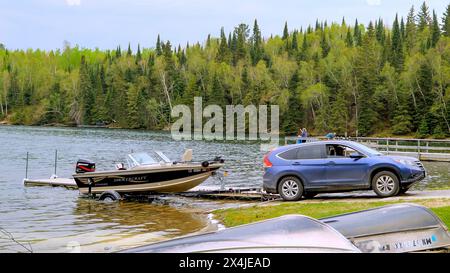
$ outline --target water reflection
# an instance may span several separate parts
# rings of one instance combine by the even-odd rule
[[[28,238],[32,248],[35,252],[70,252],[74,251],[89,252],[109,252],[171,238],[199,231],[207,225],[205,215],[189,208],[177,208],[166,205],[132,202],[106,203],[82,198],[78,198],[68,218],[52,217],[51,226],[43,227],[38,229],[28,228],[33,230],[32,238]],[[11,251],[25,251],[22,247],[4,239],[2,243],[0,239],[0,252]]]

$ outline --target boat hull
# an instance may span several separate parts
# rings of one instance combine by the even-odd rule
[[[147,168],[131,170],[125,170],[106,172],[98,172],[79,174],[73,175],[81,194],[98,194],[103,192],[112,190],[121,193],[146,192],[164,193],[173,192],[181,192],[186,191],[202,183],[221,167],[221,164],[213,164],[206,168],[199,165],[174,166],[157,169],[151,168]]]

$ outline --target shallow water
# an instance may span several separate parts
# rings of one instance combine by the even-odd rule
[[[263,155],[258,144],[205,142],[201,141],[173,141],[168,133],[130,130],[29,127],[15,126],[0,126],[0,227],[13,235],[15,239],[37,252],[56,251],[60,252],[79,251],[109,252],[175,237],[198,231],[206,226],[205,215],[198,212],[224,205],[220,202],[216,202],[177,198],[151,204],[147,203],[127,202],[108,204],[80,198],[78,191],[47,187],[23,187],[22,180],[25,175],[25,162],[26,152],[30,152],[28,178],[48,178],[54,171],[54,151],[58,149],[58,159],[57,174],[61,177],[70,177],[74,170],[75,162],[79,157],[96,161],[98,170],[113,168],[115,163],[124,162],[126,154],[133,151],[160,150],[174,160],[178,160],[187,147],[194,150],[194,159],[211,159],[219,155],[226,159],[226,170],[230,173],[226,180],[226,186],[260,187],[262,182],[261,178],[263,171],[261,162]],[[450,186],[449,163],[424,162],[430,177],[415,188],[422,189]],[[15,243],[4,233],[0,233],[0,252],[28,251],[25,248]],[[210,178],[203,185],[220,185],[220,181]]]
[[[11,126],[0,126],[0,227],[13,235],[15,239],[22,243],[30,243],[33,250],[37,252],[54,251],[62,252],[73,251],[112,251],[187,234],[200,230],[206,226],[205,215],[198,214],[198,208],[205,209],[224,205],[216,202],[204,202],[196,200],[173,200],[168,204],[155,204],[131,202],[122,202],[118,204],[107,204],[80,198],[77,190],[67,190],[62,188],[40,187],[23,187],[22,180],[25,176],[25,160],[27,150],[29,154],[28,178],[48,178],[54,171],[54,152],[58,150],[57,174],[61,177],[70,177],[74,170],[75,163],[78,158],[86,158],[97,162],[97,170],[113,168],[115,163],[124,162],[126,154],[133,151],[160,150],[174,160],[178,160],[186,148],[192,148],[194,152],[194,159],[211,159],[220,154],[227,159],[227,168],[230,172],[227,178],[227,185],[239,186],[260,185],[261,171],[259,145],[236,144],[190,141],[179,142],[173,141],[168,133],[126,130],[55,128]],[[0,233],[0,252],[19,251],[27,251],[25,248],[11,241],[7,234]],[[203,185],[220,185],[219,181],[209,178]],[[31,248],[28,244],[24,247]]]

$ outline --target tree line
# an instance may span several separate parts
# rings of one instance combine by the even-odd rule
[[[222,106],[233,104],[280,105],[280,130],[286,134],[295,134],[299,127],[305,127],[317,134],[333,131],[340,135],[401,135],[442,138],[450,135],[450,3],[442,16],[430,11],[425,1],[417,12],[412,6],[406,18],[396,16],[391,27],[379,19],[365,26],[357,21],[353,23],[318,21],[304,29],[290,29],[286,21],[282,34],[263,38],[257,21],[252,25],[240,24],[227,34],[222,27],[219,38],[208,35],[206,42],[174,46],[158,36],[155,48],[137,48],[137,52],[119,47],[113,50],[86,49],[66,44],[62,50],[10,50],[0,44],[0,118],[14,124],[39,125],[57,124],[76,125],[110,124],[125,128],[167,129],[172,121],[170,116],[171,108],[177,104],[193,105],[194,96],[202,96],[204,104],[216,104]]]

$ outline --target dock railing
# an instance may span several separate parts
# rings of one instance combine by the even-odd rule
[[[387,155],[398,155],[411,156],[426,161],[446,161],[450,162],[450,140],[430,139],[416,139],[394,138],[382,138],[360,137],[335,137],[334,140],[349,140],[358,142],[375,149]],[[285,137],[285,144],[289,144],[296,143],[298,138],[294,136],[295,137]],[[309,142],[314,139],[317,141],[327,139],[324,137],[316,137],[314,138],[309,138]]]

